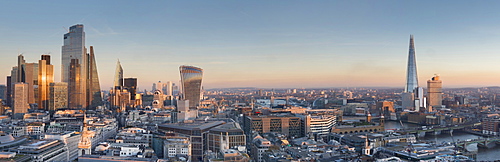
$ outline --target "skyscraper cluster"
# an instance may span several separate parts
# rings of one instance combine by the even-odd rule
[[[7,105],[12,106],[14,114],[19,113],[25,113],[32,107],[36,107],[40,109],[49,110],[54,110],[53,107],[50,107],[50,99],[54,100],[50,94],[50,84],[54,82],[54,66],[50,62],[50,55],[42,55],[40,60],[36,63],[27,63],[24,58],[24,57],[21,53],[18,57],[18,61],[17,66],[14,66],[11,71],[11,76],[7,76],[7,85],[6,90]]]
[[[62,58],[61,77],[61,81],[68,83],[68,108],[89,109],[96,109],[96,107],[102,105],[102,100],[98,75],[93,46],[91,46],[88,54],[85,45],[85,36],[84,27],[81,23],[77,25],[71,26],[68,33],[64,34],[64,44],[62,47]]]
[[[117,61],[117,65],[116,67],[113,86],[110,92],[110,98],[111,106],[118,109],[121,112],[125,111],[128,108],[134,108],[142,105],[142,99],[141,94],[137,93],[137,78],[124,78],[124,72],[122,67],[120,61]]]
[[[27,110],[31,108],[53,111],[62,108],[87,109],[94,109],[103,104],[101,94],[97,69],[94,53],[94,48],[91,46],[88,54],[85,45],[85,33],[83,29],[83,25],[80,24],[70,27],[69,32],[64,34],[62,50],[61,82],[54,82],[54,65],[51,64],[51,55],[41,55],[41,59],[37,62],[33,63],[26,62],[22,53],[18,57],[17,66],[13,67],[11,71],[11,75],[7,77],[7,104],[12,106],[14,113],[27,113]]]
[[[432,112],[432,106],[440,106],[442,101],[442,90],[441,92],[442,83],[439,79],[439,76],[435,76],[427,82],[427,89],[428,91],[427,96],[424,96],[424,89],[418,85],[418,80],[416,59],[414,38],[413,35],[410,35],[410,41],[408,59],[407,72],[406,79],[406,83],[404,91],[401,96],[402,98],[402,108],[419,112],[424,110],[428,112]]]

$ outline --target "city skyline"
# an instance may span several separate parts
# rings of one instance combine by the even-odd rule
[[[204,69],[204,89],[239,87],[279,88],[357,87],[404,87],[408,46],[408,35],[413,34],[417,40],[417,59],[420,85],[435,74],[439,74],[444,83],[444,87],[475,87],[500,85],[500,66],[495,63],[496,54],[500,49],[494,46],[499,41],[495,13],[500,12],[493,7],[500,2],[473,2],[461,1],[454,3],[424,1],[420,2],[367,1],[353,2],[242,2],[158,2],[137,4],[125,3],[109,9],[116,3],[93,1],[75,8],[67,8],[72,3],[62,2],[52,5],[32,1],[3,3],[2,15],[17,14],[0,23],[0,34],[5,39],[0,40],[0,76],[5,78],[16,63],[17,55],[22,52],[27,62],[36,62],[41,54],[50,54],[54,67],[56,83],[61,80],[61,37],[71,25],[85,24],[85,44],[95,46],[101,89],[108,90],[112,87],[116,60],[120,59],[127,77],[138,78],[138,90],[149,89],[153,83],[172,81],[177,84],[180,79],[177,69],[180,65],[193,65]],[[84,8],[92,8],[96,12],[88,13]],[[22,6],[29,12],[17,12]],[[0,79],[0,84],[6,84],[6,79]]]

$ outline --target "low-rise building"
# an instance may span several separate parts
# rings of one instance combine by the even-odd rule
[[[58,140],[48,139],[46,140],[39,140],[10,149],[9,151],[13,152],[17,152],[19,154],[23,154],[31,156],[31,160],[30,161],[34,162],[57,161],[67,161],[68,157],[68,153],[66,152],[69,151],[65,149],[65,144]]]
[[[189,160],[191,156],[191,143],[187,137],[171,136],[167,136],[164,142],[163,155],[166,158],[183,157]]]

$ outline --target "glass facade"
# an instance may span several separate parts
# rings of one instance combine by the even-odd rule
[[[406,81],[405,92],[410,92],[410,93],[414,91],[414,89],[418,87],[418,82],[417,71],[415,54],[414,39],[412,34],[410,37],[410,42],[408,59],[407,74]]]
[[[180,70],[181,82],[183,98],[185,100],[189,100],[189,107],[191,108],[195,108],[199,105],[201,89],[202,78],[203,74],[203,70],[200,68],[192,66],[180,66]]]
[[[83,25],[82,24],[78,24],[78,25],[71,26],[68,33],[64,34],[64,44],[62,47],[62,65],[61,69],[62,73],[61,74],[62,82],[69,82],[69,70],[72,58],[73,59],[83,60],[82,58],[85,53],[85,33],[83,29]]]

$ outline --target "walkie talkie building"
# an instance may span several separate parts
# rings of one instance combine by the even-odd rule
[[[195,108],[199,105],[201,89],[201,86],[203,74],[203,69],[197,67],[191,66],[181,66],[179,67],[181,79],[182,97],[183,100],[189,100],[189,108],[191,109]]]

